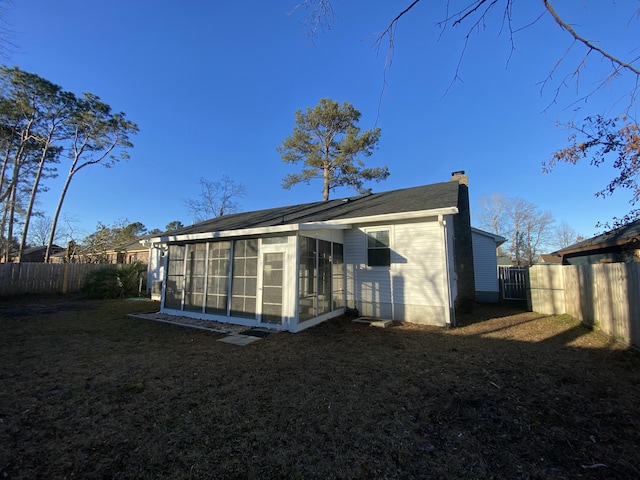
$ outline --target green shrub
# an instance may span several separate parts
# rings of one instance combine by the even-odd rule
[[[140,279],[145,280],[147,269],[146,265],[140,262],[135,262],[131,264],[121,265],[110,265],[92,272],[86,275],[83,287],[83,291],[89,298],[119,298],[130,297],[138,295]]]

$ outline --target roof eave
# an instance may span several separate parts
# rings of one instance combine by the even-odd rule
[[[552,253],[564,256],[569,254],[585,252],[595,250],[601,250],[607,248],[627,245],[628,244],[635,240],[638,240],[638,237],[629,238],[619,239],[613,241],[591,244],[573,248],[562,249]]]
[[[353,217],[341,219],[331,220],[323,222],[310,222],[305,225],[317,224],[328,225],[344,225],[348,227],[350,225],[366,223],[384,223],[393,221],[414,220],[441,215],[450,215],[460,213],[457,207],[452,206],[433,209],[407,212],[400,212],[359,217]]]
[[[245,236],[264,235],[268,234],[294,232],[299,230],[299,224],[290,224],[286,225],[232,230],[206,232],[180,235],[168,235],[157,238],[157,243],[165,243],[185,241],[192,241],[216,239],[229,238]]]
[[[343,230],[351,228],[353,224],[372,223],[385,223],[394,221],[413,220],[441,215],[452,215],[458,213],[458,207],[444,207],[440,208],[409,212],[393,213],[314,222],[310,222],[264,227],[207,232],[178,235],[167,235],[149,239],[150,244],[161,243],[184,242],[239,237],[264,235],[322,229]]]

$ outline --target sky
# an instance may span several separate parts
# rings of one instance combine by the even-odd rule
[[[391,173],[385,182],[365,184],[376,192],[447,181],[453,171],[464,170],[468,176],[473,225],[477,226],[478,199],[496,193],[527,200],[588,238],[601,230],[595,224],[624,215],[630,209],[628,191],[605,199],[593,197],[615,174],[610,166],[561,165],[549,174],[542,174],[542,163],[566,144],[570,131],[556,124],[572,120],[579,123],[586,115],[617,115],[623,108],[632,79],[623,75],[585,100],[580,99],[602,81],[606,62],[591,54],[579,79],[568,78],[554,102],[555,91],[585,53],[576,45],[545,86],[541,85],[571,44],[571,38],[547,16],[532,24],[543,11],[542,2],[513,2],[511,36],[498,11],[464,43],[471,25],[441,27],[446,2],[421,2],[398,23],[390,68],[385,47],[376,51],[375,38],[409,2],[332,1],[336,16],[331,25],[311,38],[303,24],[307,12],[294,9],[300,0],[205,1],[127,0],[19,0],[5,7],[4,15],[12,46],[3,63],[38,75],[74,93],[91,92],[139,126],[129,160],[108,169],[98,165],[81,171],[71,184],[62,210],[77,234],[92,234],[98,222],[108,225],[124,219],[160,229],[175,219],[189,226],[194,220],[184,201],[199,197],[201,177],[215,182],[225,176],[245,186],[246,196],[239,201],[242,212],[322,200],[320,181],[283,190],[282,177],[303,167],[283,163],[276,149],[293,130],[295,110],[315,106],[322,97],[350,103],[361,112],[360,129],[381,128],[379,147],[366,161],[367,166],[388,166]],[[579,31],[625,59],[637,54],[637,1],[557,0],[554,7]],[[60,166],[60,177],[47,183],[50,191],[40,197],[38,209],[52,217],[66,171]],[[332,191],[331,199],[355,195],[355,190]]]

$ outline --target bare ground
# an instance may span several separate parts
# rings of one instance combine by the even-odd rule
[[[373,328],[342,317],[297,334],[277,333],[243,348],[218,342],[221,335],[126,317],[127,313],[155,311],[158,304],[148,301],[88,301],[73,297],[24,297],[0,302],[0,479],[69,478],[157,479],[218,478],[323,478],[617,479],[640,478],[640,359],[637,354],[566,317],[547,317],[515,309],[482,307],[462,319],[462,326],[451,330],[397,324],[387,329]]]

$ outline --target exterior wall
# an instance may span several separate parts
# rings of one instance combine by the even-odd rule
[[[499,303],[499,287],[497,269],[496,243],[493,238],[473,232],[472,233],[474,260],[474,273],[476,293],[476,301],[486,303]]]
[[[449,318],[449,300],[447,266],[447,254],[445,246],[445,236],[442,225],[437,221],[388,225],[361,226],[345,232],[345,263],[347,267],[347,307],[356,307],[361,315],[402,321],[445,326]],[[391,241],[391,265],[387,267],[367,267],[367,241],[366,232],[368,228],[375,229],[389,228]]]

